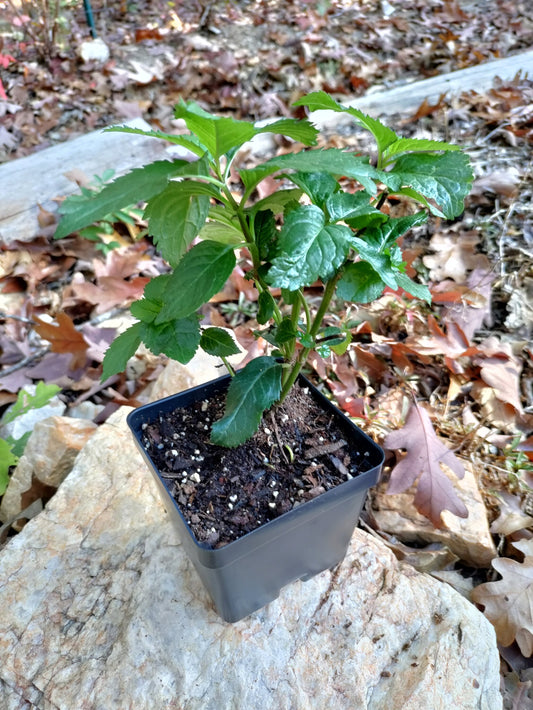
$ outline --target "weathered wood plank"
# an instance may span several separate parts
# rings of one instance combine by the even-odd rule
[[[76,168],[82,170],[87,176],[100,175],[108,168],[114,169],[117,175],[166,155],[167,147],[162,141],[126,134],[94,132],[87,135],[44,150],[33,155],[0,165],[0,245],[7,245],[15,240],[29,241],[39,234],[38,216],[40,203],[44,209],[54,212],[58,209],[54,198],[70,195],[77,190],[76,184],[65,177],[65,173]],[[441,94],[454,95],[470,90],[482,92],[492,88],[496,76],[505,81],[513,79],[518,72],[533,77],[533,50],[522,54],[472,67],[445,75],[405,85],[383,92],[376,92],[344,103],[374,115],[415,112],[424,99],[435,102]],[[340,114],[327,111],[317,111],[310,116],[319,128],[333,128],[349,119]],[[128,124],[149,129],[149,125],[140,118]]]
[[[533,77],[533,50],[517,55],[485,63],[447,74],[408,84],[385,91],[367,94],[360,98],[342,102],[345,106],[355,107],[372,115],[388,115],[400,113],[414,112],[426,98],[429,102],[436,102],[442,94],[450,96],[473,90],[482,93],[491,89],[496,78],[506,81],[513,80],[519,71],[524,76]],[[318,128],[330,128],[350,120],[340,114],[329,111],[315,111],[311,117]]]
[[[78,191],[76,183],[65,177],[65,173],[74,169],[80,170],[90,178],[112,168],[117,176],[131,169],[165,156],[166,145],[162,141],[137,135],[97,131],[19,159],[0,165],[0,245],[7,245],[16,240],[29,241],[39,234],[38,216],[40,204],[44,209],[54,212],[58,209],[54,198],[66,196]],[[143,119],[135,119],[126,125],[149,130],[150,126]]]

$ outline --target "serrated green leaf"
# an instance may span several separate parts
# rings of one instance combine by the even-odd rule
[[[274,313],[275,307],[275,302],[269,291],[263,291],[259,294],[258,301],[258,305],[257,322],[261,325],[263,325],[271,319]]]
[[[395,174],[401,181],[402,187],[409,187],[420,193],[428,200],[434,201],[448,219],[452,219],[461,214],[464,208],[464,200],[468,193],[473,179],[473,175],[468,156],[457,152],[447,152],[443,154],[422,153],[402,155],[396,162],[391,170],[390,174]]]
[[[427,221],[427,214],[421,211],[414,214],[405,216],[398,218],[389,218],[384,222],[375,227],[369,228],[365,231],[365,239],[374,241],[382,250],[393,245],[398,239],[413,227],[421,225]]]
[[[432,302],[431,293],[428,287],[422,284],[415,282],[404,273],[398,272],[396,275],[398,286],[411,295],[425,301],[429,304]]]
[[[207,194],[191,194],[191,188],[203,187],[212,190],[212,186],[196,182],[170,182],[162,192],[150,199],[144,212],[145,217],[149,223],[149,233],[153,236],[155,244],[162,256],[171,266],[175,266],[198,234],[205,222],[209,211],[210,199]]]
[[[216,327],[209,327],[202,331],[200,341],[200,345],[203,350],[209,354],[218,357],[228,357],[232,355],[241,353],[239,349],[232,337],[226,330]]]
[[[195,245],[185,254],[170,276],[165,297],[165,303],[155,322],[159,323],[183,318],[190,315],[203,305],[208,302],[210,298],[220,291],[229,277],[235,266],[236,262],[233,246],[205,240]]]
[[[262,261],[270,261],[276,255],[276,247],[279,234],[273,212],[269,210],[264,210],[255,214],[253,225],[254,229],[254,239],[259,251],[259,256]]]
[[[146,323],[150,323],[154,321],[161,309],[161,304],[145,298],[143,298],[133,302],[130,306],[131,314],[140,321]]]
[[[199,235],[202,239],[221,243],[227,245],[233,245],[235,248],[239,245],[244,245],[244,238],[240,229],[235,225],[230,226],[225,222],[220,222],[213,220],[206,222],[200,231]]]
[[[411,188],[403,188],[390,192],[391,196],[398,195],[402,195],[406,196],[410,198],[414,201],[418,202],[428,209],[433,215],[443,218],[445,218],[444,213],[433,204],[428,201],[421,193]]]
[[[325,215],[316,205],[304,205],[293,211],[287,216],[279,236],[279,255],[273,261],[268,274],[268,282],[275,287],[285,288],[294,291],[304,286],[308,286],[318,279],[328,280],[345,259],[351,245],[353,237],[350,228],[340,225],[325,225]]]
[[[141,323],[136,323],[114,339],[110,346],[106,351],[103,362],[103,369],[101,379],[103,382],[113,375],[124,371],[128,361],[135,353],[141,343]]]
[[[279,170],[289,169],[302,172],[317,173],[315,172],[328,173],[335,176],[344,176],[358,180],[370,194],[376,194],[376,180],[397,185],[397,176],[377,170],[370,164],[368,158],[355,155],[336,148],[329,149],[318,149],[295,153],[286,154],[273,158],[265,163],[261,168],[265,176]]]
[[[2,424],[6,424],[11,422],[16,418],[25,414],[31,410],[41,408],[49,403],[53,396],[60,392],[61,388],[54,384],[47,384],[43,381],[39,381],[36,386],[35,392],[32,394],[23,389],[18,392],[17,399],[10,408],[6,411],[1,419]]]
[[[275,345],[281,345],[294,339],[298,336],[299,331],[294,326],[290,317],[285,317],[275,329],[274,337],[275,337]]]
[[[114,126],[105,129],[104,132],[116,132],[140,135],[147,137],[151,137],[164,140],[173,144],[186,148],[201,158],[205,153],[205,149],[194,136],[188,136],[169,134],[161,131],[153,130],[148,131],[141,129],[124,126]]]
[[[188,128],[207,149],[214,158],[218,159],[232,149],[240,146],[252,138],[257,132],[251,123],[231,118],[212,115],[202,109],[193,102],[182,102],[175,107],[174,118],[180,118],[184,120]]]
[[[191,163],[183,160],[171,161],[157,161],[144,167],[135,169],[107,185],[99,193],[91,193],[90,196],[74,195],[66,199],[60,206],[58,211],[62,216],[53,238],[59,239],[90,225],[94,222],[103,219],[109,214],[141,201],[147,201],[163,190],[170,179],[191,170]]]
[[[344,268],[342,276],[337,285],[337,296],[345,301],[357,303],[369,303],[380,297],[384,290],[386,285],[383,281],[380,276],[370,264],[364,261],[349,264]]]
[[[228,391],[224,416],[213,424],[211,438],[213,444],[229,447],[239,446],[256,432],[261,420],[264,411],[271,407],[279,398],[281,391],[281,379],[282,367],[274,358],[266,356],[261,356],[251,361],[232,378]]]
[[[388,218],[370,204],[370,195],[365,191],[359,191],[355,193],[337,192],[328,196],[325,205],[331,221],[336,222],[355,218],[355,217],[369,214],[374,215],[378,215],[384,219]]]
[[[264,126],[254,126],[256,134],[263,133],[273,133],[291,138],[293,140],[298,141],[306,145],[316,145],[317,139],[318,131],[309,121],[289,118],[284,118]]]
[[[208,216],[208,220],[202,228],[199,235],[202,239],[215,241],[224,244],[231,244],[235,246],[244,243],[244,238],[240,224],[236,215],[222,205],[212,205],[209,210]]]
[[[133,302],[129,308],[133,316],[144,323],[153,323],[161,309],[170,274],[162,274],[151,279],[145,286],[142,299]]]
[[[18,459],[22,456],[27,443],[33,431],[27,431],[22,436],[16,439],[11,436],[7,436],[6,440],[11,449],[12,454]]]
[[[298,186],[310,197],[312,202],[322,209],[323,209],[327,199],[341,188],[338,183],[329,173],[320,173],[310,172],[308,173],[298,172],[289,175],[289,179]]]
[[[262,199],[254,204],[250,211],[253,214],[263,211],[271,211],[275,214],[282,214],[286,205],[291,202],[297,202],[302,194],[302,190],[298,189],[281,189]]]
[[[427,139],[407,138],[402,137],[396,140],[386,148],[383,154],[384,164],[388,164],[397,159],[400,155],[413,152],[417,153],[424,152],[447,151],[456,151],[460,150],[459,146],[454,145],[446,142]]]
[[[307,106],[311,111],[322,110],[329,110],[348,114],[355,118],[358,124],[370,131],[375,137],[380,153],[397,140],[398,136],[394,131],[383,124],[377,119],[371,117],[365,114],[358,109],[353,107],[344,107],[323,91],[313,92],[303,97],[294,103],[295,106]]]
[[[184,365],[192,359],[200,343],[200,336],[199,319],[196,313],[186,317],[159,324],[153,323],[142,323],[141,336],[142,340],[154,355],[164,354]]]

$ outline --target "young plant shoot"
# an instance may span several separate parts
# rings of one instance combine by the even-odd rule
[[[271,354],[255,358],[233,376],[228,390],[225,413],[212,427],[211,442],[234,448],[255,434],[264,412],[287,396],[311,350],[316,349],[323,355],[348,343],[349,333],[338,327],[324,326],[332,299],[365,304],[377,299],[387,287],[430,302],[430,290],[407,276],[398,238],[433,215],[450,220],[460,215],[473,178],[468,158],[457,146],[438,141],[405,138],[354,108],[344,108],[325,92],[315,92],[298,100],[296,106],[346,113],[374,136],[377,148],[375,160],[341,149],[308,149],[317,144],[317,130],[308,120],[282,119],[264,126],[207,113],[195,102],[179,103],[174,116],[184,121],[189,133],[179,136],[122,127],[110,129],[162,138],[188,149],[196,160],[159,161],[127,173],[85,200],[65,200],[56,237],[61,238],[133,203],[146,201],[144,215],[157,248],[172,270],[154,278],[145,287],[143,298],[130,305],[137,322],[115,340],[104,356],[103,379],[124,370],[129,359],[143,342],[151,351],[187,363],[199,348],[224,360],[238,351],[231,336],[222,328],[202,326],[201,308],[223,288],[240,258],[251,264],[246,276],[258,290],[258,334],[273,346]],[[274,157],[251,169],[240,169],[236,159],[243,145],[264,131],[283,135],[305,146],[302,150]],[[382,208],[390,196],[402,197],[420,208],[407,216],[391,217]],[[270,176],[279,182],[278,190],[262,199],[256,199],[259,183]],[[321,281],[322,295],[318,307],[311,308],[306,299],[306,288]]]

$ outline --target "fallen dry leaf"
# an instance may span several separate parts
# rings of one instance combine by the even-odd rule
[[[414,502],[416,509],[430,520],[436,528],[444,527],[441,517],[442,510],[447,510],[460,517],[467,517],[468,513],[465,506],[458,497],[450,479],[440,465],[445,465],[461,479],[464,475],[464,467],[451,451],[443,444],[436,434],[427,411],[415,402],[411,406],[404,428],[388,434],[385,440],[385,446],[390,449],[406,449],[406,454],[392,470],[387,493],[394,494],[403,492],[418,480]]]
[[[47,323],[36,316],[34,329],[40,337],[51,343],[52,352],[66,354],[64,353],[72,354],[70,365],[70,369],[73,370],[84,365],[86,360],[86,352],[89,345],[82,334],[76,329],[72,320],[66,313],[60,312],[55,317],[55,323]]]
[[[487,256],[476,251],[480,238],[478,233],[473,231],[460,234],[449,233],[435,233],[430,242],[430,247],[437,253],[422,257],[423,263],[430,271],[430,280],[440,282],[447,278],[452,278],[457,284],[463,284],[467,282],[468,272],[477,268],[490,270],[491,266]]]
[[[492,561],[492,567],[503,576],[501,580],[480,585],[473,590],[472,595],[473,600],[484,607],[484,612],[495,628],[499,643],[504,646],[510,646],[515,640],[524,656],[529,657],[533,656],[533,540],[522,540],[511,544],[525,555],[524,561],[520,563],[515,560],[507,558],[497,558]]]

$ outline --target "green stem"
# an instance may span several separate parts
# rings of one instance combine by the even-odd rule
[[[340,272],[326,283],[323,297],[308,334],[315,340],[332,298],[334,294],[337,282],[340,277]],[[294,384],[313,347],[308,347],[301,350],[298,357],[288,372],[288,374],[283,384],[279,402],[282,402],[285,398]]]
[[[223,356],[221,356],[221,358],[231,377],[234,377],[236,373],[235,374],[235,370],[229,362],[227,358]]]

